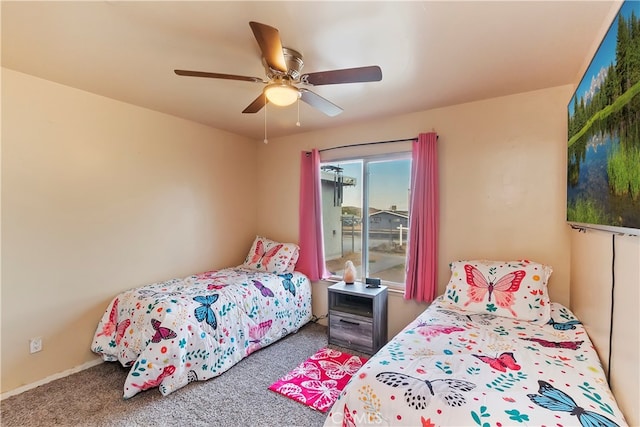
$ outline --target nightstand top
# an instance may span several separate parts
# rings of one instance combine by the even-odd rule
[[[328,288],[329,290],[346,294],[365,296],[374,297],[379,294],[386,291],[387,286],[382,285],[377,288],[367,288],[366,285],[360,282],[356,282],[353,284],[346,284],[343,280],[333,285]]]

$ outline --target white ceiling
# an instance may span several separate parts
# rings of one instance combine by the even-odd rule
[[[261,93],[262,83],[175,76],[175,68],[264,77],[259,48],[248,23],[254,20],[278,28],[283,45],[302,52],[305,62],[303,73],[379,64],[383,74],[382,82],[307,87],[345,109],[341,115],[332,118],[300,102],[300,128],[296,127],[297,105],[281,108],[268,106],[269,137],[281,136],[532,90],[578,82],[620,3],[616,1],[500,1],[322,2],[290,1],[281,2],[157,1],[72,1],[62,2],[2,1],[2,66],[119,100],[195,121],[262,141],[264,129],[264,111],[244,115],[241,111]]]

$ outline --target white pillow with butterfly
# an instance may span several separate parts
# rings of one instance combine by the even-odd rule
[[[485,313],[527,321],[547,323],[550,319],[550,302],[548,294],[547,283],[552,271],[552,267],[526,260],[513,261],[468,260],[470,261],[455,261],[450,264],[452,274],[442,301],[460,310],[477,313]]]
[[[299,248],[296,244],[290,243],[282,243],[260,236],[256,236],[250,250],[245,259],[243,266],[249,268],[260,271],[264,271],[276,274],[281,274],[293,271],[298,258]]]

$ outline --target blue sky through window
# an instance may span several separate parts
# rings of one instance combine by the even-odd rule
[[[398,210],[408,211],[410,180],[410,159],[398,159],[393,161],[373,162],[369,163],[370,172],[370,188],[369,201],[370,207],[381,209],[389,209],[394,204]],[[338,165],[344,169],[343,175],[356,178],[358,184],[355,188],[348,186],[344,188],[344,197],[343,206],[351,206],[362,207],[362,178],[361,173],[362,163],[358,162],[352,163],[342,163]]]

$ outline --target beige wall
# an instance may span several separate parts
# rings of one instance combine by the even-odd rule
[[[609,338],[612,285],[615,278],[613,330],[611,352],[611,387],[630,425],[640,425],[640,365],[640,282],[640,236],[615,236],[615,242],[610,232],[588,231],[584,234],[573,230],[571,238],[571,307],[575,314],[582,320],[607,371],[609,363]],[[613,256],[615,243],[615,262]],[[612,261],[614,264],[612,276]]]
[[[256,233],[257,200],[248,195],[256,177],[256,145],[255,141],[2,68],[2,393],[98,359],[90,350],[91,339],[103,310],[114,295],[130,287],[241,263]],[[42,336],[44,351],[29,355],[29,338]]]

